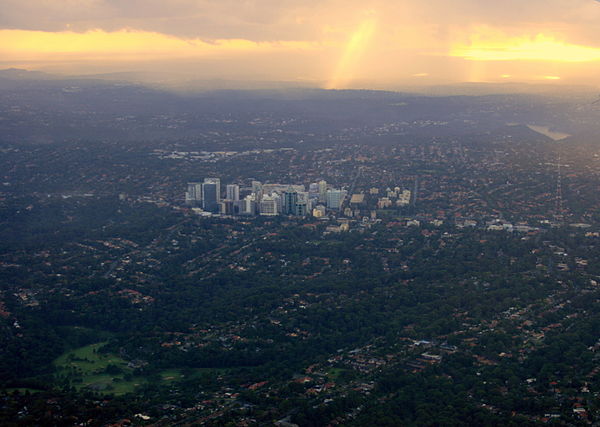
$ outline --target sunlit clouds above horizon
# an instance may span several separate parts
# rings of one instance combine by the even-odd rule
[[[516,60],[527,61],[570,62],[587,62],[600,60],[600,48],[584,46],[569,43],[541,33],[531,36],[511,37],[488,28],[481,31],[473,30],[470,34],[470,43],[466,44],[453,46],[449,53],[449,55],[477,61],[512,61]]]
[[[527,3],[511,0],[501,2],[468,0],[419,2],[411,0],[340,1],[286,0],[131,0],[126,2],[114,0],[3,0],[3,12],[0,16],[0,68],[15,67],[70,74],[87,74],[127,71],[178,73],[186,78],[307,82],[326,88],[370,87],[383,88],[401,85],[421,85],[464,82],[536,82],[600,85],[600,2],[593,0],[531,0]]]

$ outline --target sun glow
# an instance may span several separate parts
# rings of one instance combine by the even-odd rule
[[[587,62],[600,60],[600,48],[571,44],[540,33],[533,37],[508,37],[501,33],[485,30],[481,32],[477,31],[470,35],[470,44],[454,44],[449,52],[450,56],[459,57],[473,61],[513,61],[517,60],[563,62]]]
[[[369,44],[376,29],[376,22],[374,18],[369,18],[361,23],[358,29],[352,35],[344,49],[344,52],[339,61],[332,76],[326,84],[326,89],[338,89],[346,87],[351,80],[355,77],[355,72],[361,58]]]
[[[176,57],[185,58],[214,55],[248,53],[268,53],[280,51],[315,50],[320,48],[316,43],[297,41],[266,42],[262,43],[241,39],[222,39],[209,42],[199,39],[184,39],[153,32],[122,30],[111,32],[96,30],[83,33],[69,32],[55,32],[12,30],[0,30],[0,54],[4,60],[55,60],[75,58],[80,59],[141,60],[165,57]]]

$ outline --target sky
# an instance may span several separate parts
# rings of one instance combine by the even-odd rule
[[[428,85],[467,82],[513,82],[600,85],[600,2],[596,0],[372,0],[0,0],[0,68],[12,67],[66,74],[88,74],[135,71],[169,73],[188,79],[225,79],[245,81],[287,81],[334,89],[353,88],[393,88],[400,85]]]

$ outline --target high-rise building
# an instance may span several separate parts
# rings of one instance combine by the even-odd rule
[[[302,201],[298,201],[294,206],[293,215],[300,216],[306,216],[308,213],[308,206],[306,202]]]
[[[329,209],[340,209],[346,194],[345,190],[332,189],[327,191],[326,196],[326,204]]]
[[[320,193],[319,184],[317,183],[310,183],[309,186],[309,191],[310,195],[314,197],[318,197]]]
[[[297,201],[295,205],[294,215],[301,216],[305,216],[309,214],[312,210],[312,202],[310,196],[308,192],[298,192]]]
[[[239,202],[227,199],[225,199],[219,203],[220,207],[220,213],[228,215],[235,215],[239,213],[239,209],[237,203],[240,203]]]
[[[233,201],[233,214],[235,215],[239,215],[243,213],[244,200]]]
[[[256,213],[256,196],[253,192],[253,194],[246,196],[242,202],[241,210],[241,214],[246,215],[255,215]]]
[[[233,184],[228,184],[226,187],[226,199],[234,201],[238,201],[239,200],[239,196],[240,190],[239,185]]]
[[[309,202],[310,198],[310,194],[307,192],[298,192],[298,201],[303,202]]]
[[[282,210],[283,215],[294,215],[295,207],[298,201],[298,193],[292,189],[288,189],[283,193]]]
[[[274,193],[270,195],[264,195],[260,203],[260,215],[265,216],[275,216],[279,213],[278,209],[278,205],[279,199],[278,195]]]
[[[327,182],[324,180],[322,180],[318,182],[319,190],[319,201],[323,202],[326,201],[327,186]]]
[[[190,182],[187,186],[187,190],[185,194],[185,200],[186,204],[193,206],[199,205],[202,201],[202,183],[196,182]]]
[[[263,193],[263,186],[261,182],[259,181],[253,180],[251,184],[251,191],[256,195],[257,201],[258,203],[262,197]]]
[[[205,178],[204,182],[202,185],[202,192],[203,196],[202,201],[202,207],[205,211],[214,212],[219,212],[219,203],[221,199],[220,194],[220,179],[216,178]]]

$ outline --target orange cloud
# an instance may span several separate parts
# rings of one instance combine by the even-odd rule
[[[83,33],[67,32],[54,32],[15,30],[0,30],[0,55],[4,60],[77,59],[100,59],[113,60],[118,59],[137,60],[164,58],[189,58],[213,55],[233,55],[243,53],[265,53],[287,51],[311,51],[320,49],[320,44],[300,41],[258,42],[241,39],[225,39],[208,42],[198,39],[184,39],[154,32],[123,30],[108,32],[101,30],[94,30]]]
[[[458,57],[473,61],[523,61],[576,62],[600,61],[600,48],[571,44],[551,36],[547,36],[542,33],[532,36],[511,37],[501,32],[492,30],[488,28],[477,28],[469,37],[469,43],[456,43],[451,46],[449,56]]]

